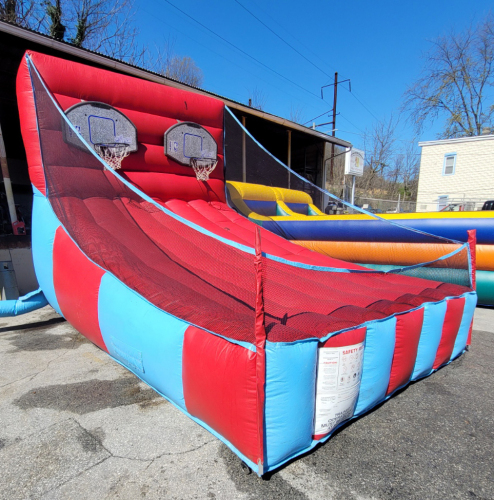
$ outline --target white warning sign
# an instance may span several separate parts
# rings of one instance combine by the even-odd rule
[[[329,433],[340,423],[352,417],[359,393],[363,363],[364,343],[360,343],[355,345],[336,348],[327,348],[323,347],[318,349],[318,360],[316,390],[315,424],[314,436],[318,437]]]

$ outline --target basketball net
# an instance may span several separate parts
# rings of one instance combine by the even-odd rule
[[[213,159],[205,158],[191,158],[190,163],[196,175],[197,180],[202,181],[208,181],[210,173],[213,171],[217,164],[217,160]]]
[[[130,148],[129,144],[125,143],[99,143],[95,144],[95,148],[99,156],[106,162],[108,166],[114,170],[121,168],[121,163],[124,158],[128,156],[130,152]]]

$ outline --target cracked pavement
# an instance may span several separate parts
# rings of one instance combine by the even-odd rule
[[[79,334],[48,306],[28,315],[0,320],[0,499],[203,499],[418,499],[437,498],[494,499],[494,407],[492,395],[494,376],[494,309],[476,308],[472,349],[468,353],[430,377],[412,385],[366,416],[339,430],[329,442],[263,479],[245,472],[236,456],[223,444]]]

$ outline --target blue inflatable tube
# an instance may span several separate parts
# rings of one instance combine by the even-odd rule
[[[354,219],[350,215],[347,220],[343,217],[333,220],[325,219],[321,217],[316,220],[264,220],[260,223],[264,228],[291,240],[320,241],[396,242],[419,243],[431,243],[438,242],[437,239],[421,233],[407,230],[379,220]],[[413,219],[404,218],[395,221],[402,225],[437,235],[441,237],[459,241],[467,241],[467,230],[475,228],[477,232],[477,244],[494,244],[493,220],[489,218],[478,218],[448,219],[444,218],[432,219],[419,218]]]
[[[10,317],[28,313],[48,305],[48,301],[40,287],[38,290],[31,292],[16,300],[10,300],[0,301],[0,317]]]

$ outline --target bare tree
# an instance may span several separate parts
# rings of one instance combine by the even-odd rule
[[[54,5],[49,0],[43,4],[45,6],[47,15],[50,17],[51,23],[49,29],[49,35],[58,40],[63,40],[65,35],[66,27],[62,22],[62,9],[61,0],[56,0]]]
[[[489,87],[494,86],[494,17],[490,14],[474,28],[469,28],[463,33],[454,33],[435,39],[431,49],[425,56],[425,66],[422,75],[404,94],[404,110],[409,111],[409,116],[419,133],[426,123],[445,117],[446,121],[442,137],[447,138],[480,135],[484,126],[490,126],[494,118],[494,107],[487,102]]]
[[[266,95],[263,90],[256,87],[249,93],[249,106],[250,106],[261,111],[265,109],[267,99]]]
[[[109,56],[125,60],[131,60],[135,62],[142,58],[143,50],[137,42],[138,29],[133,24],[133,5],[132,0],[65,0],[68,7],[67,11],[68,25],[72,34],[69,41],[78,47],[82,47],[92,50],[101,52]]]
[[[392,115],[389,119],[382,120],[374,124],[371,130],[365,133],[364,139],[366,158],[366,166],[362,180],[369,186],[371,185],[373,180],[378,176],[383,178],[391,166],[396,142],[395,133],[397,122]]]
[[[392,116],[375,124],[370,131],[365,134],[365,142],[366,162],[363,176],[358,178],[356,182],[357,192],[357,197],[387,200],[396,200],[400,196],[401,200],[416,201],[420,156],[417,149],[417,142],[415,138],[409,141],[399,141],[396,136],[397,120]],[[382,205],[383,210],[392,207]]]
[[[36,14],[37,4],[35,0],[0,0],[0,20],[8,22],[19,26],[31,28],[36,28],[38,24]]]
[[[416,200],[418,187],[418,179],[420,167],[420,154],[418,150],[418,141],[414,138],[401,146],[403,152],[398,155],[396,159],[396,164],[398,171],[398,175],[397,182],[399,182],[398,191],[402,195],[402,199]]]
[[[304,118],[304,109],[301,107],[295,107],[291,106],[289,118],[293,122],[301,124],[303,122]]]
[[[187,56],[181,57],[175,56],[172,57],[165,73],[165,76],[169,77],[196,87],[201,87],[203,80],[203,74],[200,68],[195,63],[193,59]]]
[[[196,87],[201,87],[204,78],[202,71],[196,64],[192,58],[187,56],[180,56],[175,53],[174,48],[175,41],[169,38],[159,47],[156,47],[155,53],[148,52],[145,66],[152,70],[165,76]]]

